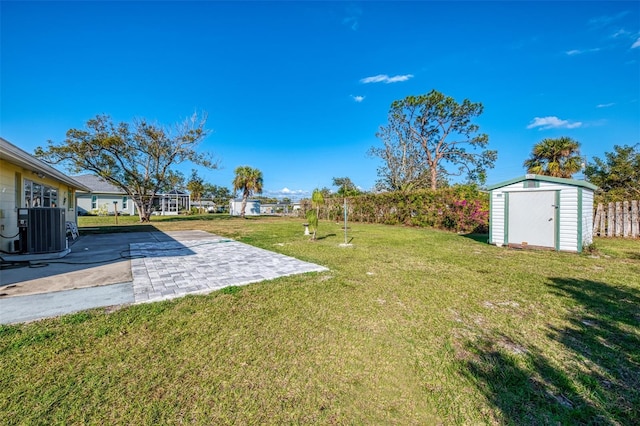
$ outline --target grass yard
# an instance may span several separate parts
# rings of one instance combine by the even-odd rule
[[[623,425],[640,423],[640,241],[596,239],[596,255],[509,250],[484,244],[485,236],[463,236],[428,229],[350,224],[353,247],[338,247],[344,238],[340,224],[321,222],[316,243],[303,236],[302,219],[263,218],[246,220],[212,216],[154,217],[151,225],[133,225],[137,218],[118,221],[121,231],[149,229],[171,230],[200,229],[329,267],[331,272],[300,275],[166,302],[133,306],[114,311],[94,310],[24,325],[0,326],[0,424],[441,424],[590,424]],[[81,218],[81,226],[114,225],[112,218]]]

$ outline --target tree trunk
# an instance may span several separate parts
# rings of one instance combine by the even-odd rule
[[[245,218],[245,211],[247,203],[248,196],[249,195],[245,193],[243,196],[241,207],[241,217],[244,218]]]
[[[431,185],[431,189],[435,191],[437,188],[437,165],[430,165],[430,175]]]
[[[147,206],[143,200],[136,197],[134,197],[134,201],[138,212],[141,223],[150,222],[151,208],[152,198],[149,202]]]

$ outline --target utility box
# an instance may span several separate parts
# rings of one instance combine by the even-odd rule
[[[54,208],[44,207],[38,208],[18,209],[18,223],[20,239],[20,252],[27,254],[54,253],[66,250],[66,217],[64,208]]]
[[[490,228],[489,243],[501,246],[524,248],[546,248],[558,251],[581,252],[583,247],[592,243],[593,235],[593,199],[596,186],[589,182],[531,174],[488,187],[490,194]]]

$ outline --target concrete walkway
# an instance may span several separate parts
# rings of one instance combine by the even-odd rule
[[[327,268],[200,231],[162,232],[126,234],[112,234],[108,242],[104,235],[95,236],[87,235],[82,245],[73,246],[70,258],[77,259],[79,255],[89,256],[97,251],[91,245],[93,236],[103,249],[109,241],[112,254],[119,253],[123,246],[128,247],[131,259],[113,262],[113,257],[103,265],[78,270],[79,262],[69,263],[67,275],[61,270],[66,264],[51,261],[52,276],[46,272],[49,266],[41,268],[39,277],[32,277],[33,272],[28,270],[22,273],[29,279],[27,287],[16,276],[22,271],[3,271],[0,302],[0,324],[25,322],[99,307],[152,302],[180,297],[190,294],[203,294],[233,285],[237,286],[294,274],[327,271]],[[53,282],[65,283],[65,278],[76,286],[71,288],[69,283],[56,287]],[[36,294],[28,294],[35,289],[40,289]],[[71,255],[76,246],[76,258]],[[48,292],[42,288],[49,288],[53,290]]]

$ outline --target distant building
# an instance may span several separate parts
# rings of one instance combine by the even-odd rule
[[[259,216],[261,213],[261,205],[260,200],[253,200],[249,199],[251,200],[247,200],[247,204],[245,210],[245,216]],[[241,216],[242,199],[231,199],[230,202],[230,209],[229,213],[233,216]]]
[[[114,215],[116,207],[119,214],[127,214],[132,215],[136,214],[135,204],[123,190],[106,181],[102,178],[91,174],[86,174],[72,177],[77,181],[90,188],[90,192],[78,192],[77,197],[78,215],[86,215],[90,214],[97,215]]]
[[[152,214],[157,215],[177,215],[183,211],[189,211],[191,207],[190,195],[186,192],[175,189],[166,193],[157,194],[153,201],[153,209]]]

